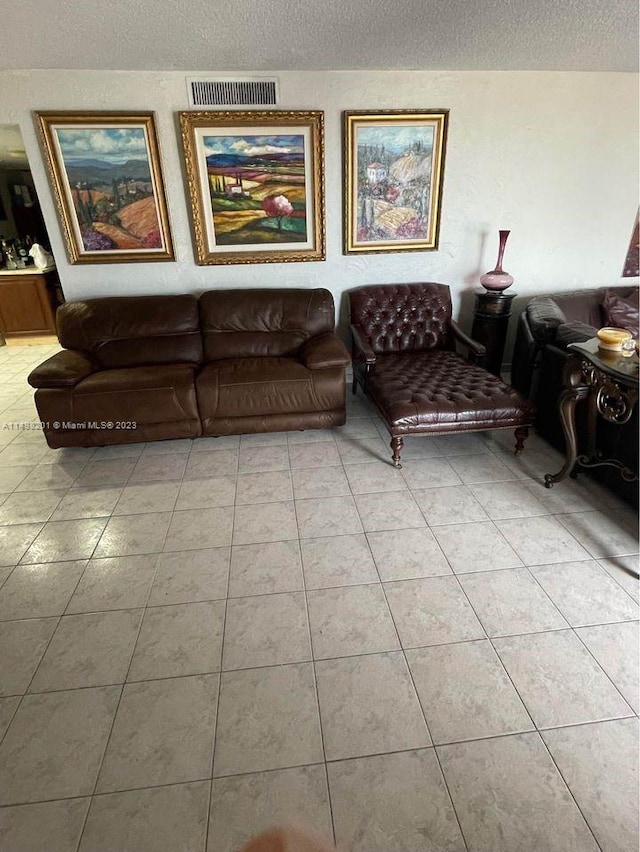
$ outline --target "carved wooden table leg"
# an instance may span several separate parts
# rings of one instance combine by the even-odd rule
[[[394,466],[399,469],[403,467],[400,462],[400,456],[403,446],[403,438],[399,436],[393,437],[390,443],[393,452],[392,461]]]
[[[559,410],[566,446],[566,457],[564,465],[558,473],[545,475],[545,487],[551,488],[553,484],[560,481],[570,474],[575,466],[578,454],[575,418],[575,408],[578,401],[585,398],[589,392],[589,388],[582,386],[574,386],[564,390],[559,397]]]

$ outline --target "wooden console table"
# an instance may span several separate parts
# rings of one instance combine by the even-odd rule
[[[629,482],[638,481],[638,472],[630,469],[622,462],[614,458],[605,459],[599,454],[596,445],[596,429],[598,415],[613,424],[622,425],[629,422],[638,399],[639,365],[637,353],[627,358],[618,353],[603,352],[598,346],[597,337],[583,343],[572,344],[567,347],[572,353],[565,366],[563,379],[565,388],[559,398],[559,410],[566,446],[566,457],[564,465],[558,473],[545,475],[545,486],[549,488],[569,475],[576,476],[580,468],[593,468],[603,466],[611,466],[618,469],[622,478]],[[576,404],[585,399],[588,405],[587,420],[587,445],[583,454],[578,453],[575,416]]]

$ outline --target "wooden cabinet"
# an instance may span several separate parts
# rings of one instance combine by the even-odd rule
[[[55,272],[39,273],[31,270],[9,271],[2,270],[0,274],[0,331],[5,338],[26,338],[30,336],[56,334],[56,325],[55,321],[57,276]]]

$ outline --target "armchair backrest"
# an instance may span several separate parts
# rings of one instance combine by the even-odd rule
[[[436,283],[414,283],[394,285],[376,285],[361,287],[349,292],[350,313],[351,323],[359,328],[376,354],[450,348],[450,324],[452,312],[450,290],[447,285]]]
[[[250,289],[214,290],[204,293],[199,302],[205,361],[246,357],[295,357],[307,339],[325,332],[334,332],[335,318],[333,297],[327,289]]]

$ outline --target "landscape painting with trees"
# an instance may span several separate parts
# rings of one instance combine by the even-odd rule
[[[173,259],[165,203],[159,175],[157,148],[151,113],[132,117],[119,114],[98,114],[92,122],[84,113],[81,121],[77,114],[52,114],[41,113],[39,117],[51,171],[65,225],[72,262],[106,262]]]
[[[321,259],[324,255],[324,235],[322,209],[322,113],[318,112],[235,112],[181,113],[182,134],[193,212],[194,233],[198,263],[239,263]]]
[[[375,114],[345,113],[345,252],[420,250],[437,248],[446,130],[447,111],[422,113],[388,112]]]

